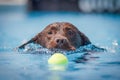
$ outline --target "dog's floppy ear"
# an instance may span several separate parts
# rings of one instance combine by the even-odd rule
[[[45,37],[42,36],[42,32],[39,33],[33,38],[20,46],[17,48],[21,48],[20,49],[25,47],[27,44],[32,43],[37,43],[44,46],[45,43],[43,38]]]
[[[41,32],[33,38],[35,44],[36,43],[42,45],[43,47],[47,46],[44,44],[46,44],[45,37],[46,37],[44,33],[44,31]]]
[[[24,48],[25,46],[26,45],[33,42],[33,39],[30,40],[23,44],[18,47],[20,49]]]
[[[80,34],[82,44],[80,45],[84,45],[91,44],[91,43],[87,36],[81,32],[79,30],[79,36]]]

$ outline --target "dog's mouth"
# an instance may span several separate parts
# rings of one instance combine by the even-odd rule
[[[59,44],[61,45],[56,45],[55,49],[56,48],[66,50],[75,50],[75,47],[69,44],[63,44],[65,45]]]
[[[69,43],[61,44],[57,44],[53,42],[49,43],[46,47],[49,49],[56,48],[57,49],[70,50],[75,50],[76,48],[70,44]]]
[[[49,47],[49,49],[55,48],[58,49],[69,50],[73,50],[77,49],[73,46],[65,47],[59,46],[55,46],[57,47]]]

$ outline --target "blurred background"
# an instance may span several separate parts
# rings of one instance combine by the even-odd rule
[[[0,5],[3,6],[25,6],[27,10],[31,11],[36,10],[43,11],[47,10],[52,11],[73,11],[88,12],[107,12],[116,13],[120,13],[120,0],[0,0]]]
[[[116,38],[120,37],[118,33],[120,24],[120,0],[0,0],[0,44],[1,48],[5,48],[9,46],[12,47],[12,48],[17,46],[28,40],[34,36],[39,32],[45,28],[48,24],[55,22],[63,22],[61,21],[69,22],[75,25],[81,31],[87,35],[94,44],[107,45],[109,44],[110,46],[112,43],[112,41],[118,41]],[[107,40],[102,40],[102,39],[106,39]]]

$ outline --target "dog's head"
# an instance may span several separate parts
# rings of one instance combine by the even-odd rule
[[[57,48],[67,50],[74,50],[79,47],[83,45],[89,44],[90,42],[88,38],[82,33],[73,25],[67,22],[55,22],[57,23],[53,23],[49,25],[41,32],[33,38],[34,42],[39,44],[43,46],[44,47],[51,49],[52,48]]]

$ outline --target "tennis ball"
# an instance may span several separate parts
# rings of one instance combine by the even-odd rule
[[[67,64],[68,62],[68,60],[66,56],[61,53],[54,53],[48,60],[49,65],[50,64],[57,65]]]

